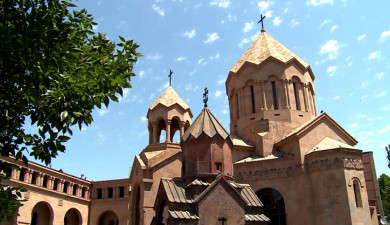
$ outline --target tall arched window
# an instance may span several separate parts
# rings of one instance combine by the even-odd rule
[[[273,102],[274,110],[277,110],[278,108],[277,94],[276,91],[276,82],[274,81],[271,82],[272,90]]]
[[[259,190],[256,194],[264,205],[263,210],[264,214],[271,220],[268,224],[269,225],[286,225],[287,223],[286,221],[285,204],[283,196],[276,190],[271,188],[266,188]]]
[[[355,206],[358,207],[362,207],[362,203],[360,187],[360,182],[356,179],[353,180],[353,185],[355,201]]]

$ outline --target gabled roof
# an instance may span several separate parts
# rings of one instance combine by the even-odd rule
[[[317,124],[323,119],[327,120],[328,121],[335,126],[334,127],[334,128],[340,131],[355,145],[357,144],[357,140],[355,139],[346,131],[334,120],[327,114],[326,113],[322,113],[322,114],[303,124],[297,128],[289,134],[276,143],[275,144],[276,147],[280,146],[284,143],[293,138],[299,136],[303,133]]]
[[[197,213],[186,211],[172,210],[168,210],[169,215],[174,219],[192,219],[197,220],[200,218],[195,214]]]
[[[276,40],[270,35],[266,32],[262,31],[258,37],[251,45],[237,62],[230,71],[234,73],[237,73],[239,69],[243,66],[245,62],[249,62],[258,65],[267,59],[271,57],[276,59],[284,63],[287,63],[293,60],[295,60],[305,68],[310,68],[309,64],[302,59],[287,48],[282,44]]]
[[[169,86],[155,101],[149,108],[148,110],[148,114],[149,116],[149,112],[159,105],[160,104],[168,108],[169,107],[176,104],[183,108],[184,110],[189,112],[189,113],[192,118],[192,113],[189,107],[186,103],[177,93],[173,88],[172,86]]]
[[[354,148],[354,147],[347,144],[333,139],[328,137],[326,137],[311,150],[310,151],[306,153],[306,155],[312,153],[312,152],[316,152],[329,150],[341,148],[347,149],[358,150],[360,149]]]
[[[263,214],[246,214],[245,217],[245,221],[258,222],[267,222],[271,220]]]
[[[203,132],[211,138],[218,134],[219,135],[224,139],[224,140],[228,138],[231,140],[231,138],[229,134],[215,117],[206,106],[203,109],[196,119],[193,123],[182,136],[182,140],[185,141],[191,136],[195,138],[198,138]]]
[[[185,189],[185,184],[183,180],[182,179],[174,178],[161,178],[161,184],[163,187],[163,189],[167,196],[167,198],[169,202],[182,203],[192,203],[193,201],[192,197],[189,194]]]
[[[217,177],[211,185],[204,190],[194,201],[196,202],[200,202],[209,195],[210,192],[220,183],[224,182],[228,184],[241,199],[242,199],[246,206],[249,206],[262,207],[263,205],[259,198],[256,195],[250,186],[251,185],[245,184],[239,184],[232,181],[228,181],[225,177],[226,176],[222,175]]]

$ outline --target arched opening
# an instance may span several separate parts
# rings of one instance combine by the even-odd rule
[[[263,210],[264,214],[271,220],[268,224],[269,225],[287,225],[286,221],[285,204],[284,199],[280,192],[274,189],[270,188],[265,188],[256,192],[256,194],[264,205]]]
[[[136,183],[132,192],[131,201],[131,219],[130,224],[136,225],[140,225],[141,215],[141,208],[140,210],[141,202],[141,193],[139,185]]]
[[[58,185],[60,180],[57,178],[55,178],[54,181],[53,186],[53,190],[57,190],[56,191],[58,190]]]
[[[164,119],[160,119],[158,123],[158,135],[159,139],[158,143],[162,143],[166,141],[166,125]]]
[[[165,200],[162,200],[158,208],[157,217],[157,225],[162,225],[167,224],[168,212],[168,207]]]
[[[118,217],[116,213],[112,211],[107,211],[100,215],[98,222],[98,225],[119,225],[119,221]]]
[[[31,184],[37,185],[38,178],[39,176],[38,172],[34,172],[32,173]]]
[[[79,189],[79,185],[75,184],[74,184],[72,193],[75,197],[77,194],[77,190]]]
[[[48,203],[44,202],[38,202],[34,207],[32,211],[31,220],[31,225],[51,225],[53,221],[53,211],[51,207]]]
[[[48,183],[49,177],[50,176],[46,175],[43,177],[42,186],[46,188],[48,187]]]
[[[20,181],[24,182],[27,171],[27,169],[25,168],[21,168],[20,171],[19,177],[19,181]]]
[[[65,193],[68,193],[69,184],[70,184],[67,180],[65,183],[64,181],[63,190],[61,190]]]
[[[362,207],[362,202],[360,188],[360,183],[358,179],[357,181],[356,177],[353,181],[353,186],[355,202],[355,206],[358,207]]]
[[[176,117],[174,117],[171,122],[171,123],[170,127],[171,126],[170,130],[171,136],[170,138],[171,142],[175,143],[179,143],[180,141],[180,125],[179,123],[180,119]],[[176,134],[179,133],[179,135]]]
[[[69,209],[65,215],[64,220],[64,225],[81,225],[82,223],[82,219],[81,214],[77,209],[73,208],[71,209]]]

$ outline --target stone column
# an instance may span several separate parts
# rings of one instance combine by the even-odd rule
[[[73,194],[74,183],[69,183],[69,184],[68,188],[67,193],[71,195]]]
[[[37,183],[38,186],[43,186],[43,178],[45,174],[41,173],[38,174]]]
[[[149,135],[149,144],[152,144],[153,142],[153,127],[148,127]]]
[[[159,138],[158,135],[158,123],[156,122],[152,122],[153,136],[152,141],[153,139],[153,143],[157,143],[159,142],[158,139]]]
[[[184,121],[180,121],[179,123],[180,129],[180,140],[181,138],[184,134],[185,130],[184,132],[185,122]]]
[[[265,92],[265,88],[264,81],[260,81],[261,83],[261,89],[263,108],[262,107],[263,112],[264,110],[268,110],[267,107],[266,97]]]
[[[291,106],[289,94],[289,87],[288,80],[286,79],[284,80],[285,92],[286,104],[285,108],[287,109],[291,109]]]
[[[167,119],[165,122],[166,128],[166,141],[164,142],[169,143],[171,142],[170,128],[171,128],[170,124],[171,126],[171,120]]]
[[[305,107],[305,111],[307,112],[309,111],[308,102],[307,89],[307,85],[305,84],[303,84],[304,99]]]
[[[18,168],[15,168],[11,169],[11,179],[18,180],[20,174],[20,170],[16,169]]]
[[[51,190],[53,189],[53,184],[54,178],[52,177],[48,177],[47,184],[47,188]]]
[[[29,168],[27,173],[26,171],[26,175],[28,175],[24,178],[26,178],[25,181],[27,183],[31,184],[33,171],[30,169]]]

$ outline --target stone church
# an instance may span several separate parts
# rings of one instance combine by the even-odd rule
[[[383,213],[372,154],[353,147],[358,142],[326,113],[317,114],[315,98],[314,74],[308,64],[272,37],[263,29],[261,33],[232,68],[226,78],[226,93],[228,97],[230,112],[230,133],[225,129],[207,107],[207,91],[204,95],[205,106],[192,123],[192,110],[170,85],[149,108],[147,112],[149,135],[149,143],[134,159],[129,178],[94,182],[34,163],[25,166],[8,158],[0,159],[19,165],[19,170],[15,169],[5,174],[11,179],[4,182],[13,185],[23,185],[28,191],[22,195],[26,201],[19,211],[20,216],[0,224],[65,225],[112,225],[225,224],[314,225],[378,224],[378,215]],[[163,130],[167,138],[163,143],[158,140]],[[180,135],[180,143],[173,143],[174,134]]]

